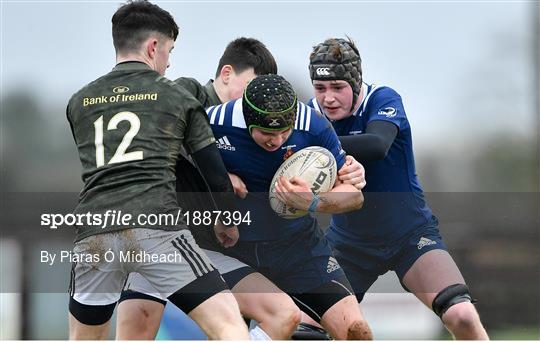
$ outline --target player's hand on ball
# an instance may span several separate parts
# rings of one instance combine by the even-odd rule
[[[365,172],[364,167],[353,157],[347,154],[346,161],[342,168],[338,172],[338,178],[342,183],[354,185],[358,190],[362,190],[366,186],[365,176]]]
[[[229,228],[222,224],[220,220],[214,227],[215,235],[219,242],[223,247],[228,248],[234,246],[237,242],[239,238],[239,232],[236,226]]]
[[[248,191],[246,186],[245,184],[240,177],[235,174],[231,173],[228,173],[231,182],[233,186],[234,192],[236,195],[243,199],[247,196]]]
[[[289,180],[282,176],[278,180],[276,183],[276,194],[279,199],[287,205],[304,211],[308,209],[313,199],[313,194],[307,182],[297,176],[293,177]]]

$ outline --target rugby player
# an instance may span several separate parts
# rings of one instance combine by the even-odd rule
[[[197,243],[201,246],[222,275],[237,300],[242,314],[258,322],[258,326],[250,328],[251,339],[288,339],[294,331],[300,320],[300,311],[289,296],[281,291],[265,277],[240,261],[221,253],[222,249],[211,232],[211,227],[201,225],[192,227],[191,231]],[[257,39],[241,37],[228,44],[218,64],[215,81],[210,80],[204,87],[193,78],[179,78],[175,82],[181,85],[197,98],[204,107],[214,106],[230,100],[240,98],[247,83],[258,75],[277,73],[277,65],[270,51]],[[121,340],[132,339],[154,339],[157,333],[166,301],[143,277],[136,273],[131,273],[121,297],[118,311],[116,337]],[[200,175],[194,165],[186,158],[180,158],[176,168],[178,196],[182,208],[192,212],[210,211],[215,210],[211,197],[207,194],[208,188],[205,181]],[[238,195],[244,197],[246,189],[236,188]]]
[[[175,189],[175,166],[181,145],[189,152],[213,191],[219,210],[235,211],[233,189],[218,151],[203,108],[198,101],[180,86],[162,76],[169,65],[169,56],[178,34],[178,27],[170,14],[159,7],[146,1],[130,1],[118,9],[112,18],[113,36],[117,64],[111,72],[95,80],[73,95],[67,107],[67,115],[82,164],[84,185],[75,213],[104,213],[112,209],[137,217],[143,214],[171,214],[179,211]],[[70,339],[105,339],[108,333],[110,319],[126,277],[131,272],[138,272],[158,291],[193,318],[211,339],[247,339],[249,335],[234,298],[216,269],[195,242],[185,223],[157,226],[116,223],[105,227],[78,227],[73,253],[98,255],[98,260],[72,263],[69,309]],[[183,259],[173,258],[166,262],[120,262],[119,254],[130,251],[165,256],[180,254]],[[238,238],[238,228],[220,223],[214,228],[217,238],[226,246],[234,245]],[[113,253],[114,259],[106,258],[107,253]]]
[[[237,245],[227,249],[225,253],[249,265],[269,278],[281,289],[290,295],[300,308],[327,329],[334,339],[371,339],[371,333],[357,304],[344,273],[332,255],[331,249],[319,228],[315,219],[310,215],[291,220],[283,219],[273,212],[269,205],[267,192],[274,174],[285,158],[297,151],[308,146],[322,146],[332,152],[337,162],[338,170],[345,165],[345,154],[331,125],[320,113],[297,101],[296,94],[289,82],[277,75],[258,76],[247,85],[242,98],[207,109],[211,126],[218,141],[225,141],[227,146],[220,146],[221,154],[228,171],[238,176],[238,180],[249,191],[244,199],[237,200],[237,204],[242,211],[251,211],[252,225],[239,224],[240,239]],[[330,192],[314,196],[306,182],[294,176],[290,181],[281,177],[275,190],[293,194],[297,200],[294,206],[298,209],[333,213],[344,212],[360,208],[363,202],[362,193],[354,185],[338,182]]]
[[[311,219],[306,223],[296,220],[295,229],[291,230],[280,239],[282,233],[287,231],[286,227],[277,232],[271,242],[261,242],[260,244],[270,246],[278,242],[278,250],[284,248],[289,244],[292,249],[296,243],[300,249],[311,248],[311,252],[297,256],[297,261],[288,267],[288,275],[284,278],[289,282],[288,287],[292,289],[291,283],[298,282],[298,288],[302,288],[294,299],[299,303],[298,298],[302,298],[304,309],[309,310],[311,315],[319,321],[322,317],[324,325],[328,326],[334,335],[340,338],[370,338],[369,328],[363,324],[363,319],[350,293],[347,289],[347,282],[339,268],[339,266],[331,256],[323,238],[316,231],[315,222]],[[300,136],[303,144],[297,146],[309,146],[310,143],[332,145],[336,156],[340,150],[339,145],[334,146],[337,140],[330,127],[329,123],[319,114],[311,113],[304,104],[300,106],[308,111],[301,114],[303,120],[307,120],[309,127],[313,115],[313,125],[311,131],[307,128],[306,134],[298,133],[294,137]],[[263,201],[256,200],[259,221],[262,219],[269,224],[266,230],[275,223],[280,224],[288,224],[292,221],[280,219],[269,209],[266,193]],[[156,292],[138,277],[130,276],[130,289],[146,294],[151,294]],[[278,159],[274,153],[273,162],[276,169],[265,169],[266,182],[269,183],[273,174],[283,159],[285,155],[290,155],[294,147],[289,146],[286,150],[281,152]],[[333,197],[327,193],[322,200],[322,210],[346,210],[347,206],[337,207],[333,204],[328,205],[327,200]],[[230,116],[232,106],[240,100],[229,102],[222,106],[212,107],[219,113]],[[358,206],[358,191],[350,185],[344,190],[353,191],[348,201],[343,201],[342,204],[348,203],[353,206]],[[247,196],[247,188],[238,175],[236,177],[238,191],[244,193],[243,197]],[[246,133],[250,143],[246,148],[251,147],[256,153],[261,153],[260,148]],[[302,237],[290,233],[300,229],[305,231]],[[288,83],[284,83],[287,87],[288,95],[293,96],[294,92]],[[305,246],[303,241],[306,237],[310,239],[312,245]],[[288,114],[293,123],[296,110],[290,109],[294,111]],[[354,182],[364,183],[363,173],[361,179],[351,178]],[[254,290],[258,292],[267,292],[269,288],[262,288]],[[235,151],[231,146],[224,146],[224,150]],[[157,322],[152,324],[151,330],[157,329]],[[296,269],[303,264],[308,266],[304,269]],[[257,168],[261,168],[265,163],[261,161]],[[310,289],[315,289],[314,293],[305,293]],[[237,162],[241,162],[243,158],[241,153]],[[340,153],[339,159],[343,165],[343,157]],[[291,133],[291,127],[283,129]],[[308,188],[310,202],[312,195]],[[261,197],[253,192],[251,196]],[[273,219],[268,222],[266,215]],[[275,296],[275,294],[265,294],[266,298],[270,295]],[[309,284],[305,290],[303,284]],[[137,320],[142,318],[139,312]],[[282,79],[278,78],[278,86]],[[350,165],[341,169],[350,168]],[[350,312],[351,307],[350,303],[354,303]],[[276,96],[283,95],[278,92]],[[246,170],[251,169],[246,165]],[[253,292],[253,287],[248,290]],[[343,191],[339,188],[335,191]],[[246,227],[249,231],[252,227]],[[305,187],[300,190],[306,191]],[[296,98],[294,105],[296,109]],[[239,112],[236,116],[243,114]],[[276,287],[275,291],[280,291]],[[283,257],[287,257],[284,253]]]
[[[364,189],[365,205],[361,210],[334,215],[326,235],[333,247],[334,253],[350,280],[359,302],[363,299],[365,293],[378,277],[390,270],[396,273],[403,287],[412,293],[439,316],[446,327],[458,340],[489,339],[472,301],[470,292],[458,268],[448,252],[439,232],[437,219],[427,204],[415,170],[411,130],[400,95],[390,87],[364,83],[362,79],[361,59],[357,48],[351,39],[328,39],[314,47],[310,57],[309,70],[316,97],[307,103],[323,113],[329,119],[348,153],[356,157],[365,167],[367,184]]]

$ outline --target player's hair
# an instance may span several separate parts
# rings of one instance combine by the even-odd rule
[[[351,48],[358,57],[359,58],[360,58],[360,54],[358,49],[355,43],[350,37],[346,35],[346,39],[338,38],[331,38],[327,39],[324,43],[330,44],[331,46],[330,52],[334,57],[336,60],[340,60],[343,58],[341,49],[340,44],[347,44],[349,48]]]
[[[145,0],[130,0],[119,8],[112,17],[112,25],[113,43],[117,53],[133,52],[138,50],[143,42],[153,33],[158,33],[175,41],[178,35],[179,31],[178,27],[171,14],[158,6]]]
[[[237,73],[241,73],[249,68],[253,68],[256,75],[277,74],[278,69],[277,64],[273,56],[263,43],[256,39],[252,38],[240,37],[230,42],[227,46],[222,56],[219,61],[215,77],[218,78],[224,65],[231,65]]]

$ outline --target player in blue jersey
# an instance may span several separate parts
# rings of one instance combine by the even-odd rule
[[[349,278],[359,301],[379,276],[390,270],[395,271],[403,286],[437,314],[451,333],[458,339],[489,339],[482,325],[468,288],[458,268],[447,251],[438,230],[438,221],[427,204],[415,171],[411,131],[400,95],[392,88],[367,84],[362,82],[361,58],[355,44],[349,39],[329,39],[315,46],[310,56],[309,70],[316,96],[308,104],[324,113],[331,122],[347,152],[361,161],[365,168],[367,185],[364,189],[365,204],[362,210],[333,216],[330,227],[326,235],[333,247],[335,255]]]
[[[272,178],[283,161],[294,152],[309,146],[323,146],[333,153],[339,170],[346,164],[345,154],[331,125],[320,113],[297,101],[295,92],[286,80],[276,75],[258,76],[248,84],[242,98],[209,108],[207,112],[223,160],[229,172],[234,175],[233,186],[245,189],[245,198],[236,202],[241,211],[250,211],[252,223],[239,225],[240,235],[239,243],[224,252],[256,269],[274,282],[281,289],[290,295],[300,308],[327,329],[334,339],[371,339],[371,333],[361,313],[347,279],[340,266],[333,256],[330,246],[318,227],[315,219],[309,215],[291,220],[283,219],[273,212],[268,203],[268,192]],[[338,182],[330,192],[314,196],[306,182],[296,177],[290,180],[281,178],[275,188],[284,199],[295,198],[293,206],[303,210],[339,213],[361,208],[363,200],[362,194],[354,185]]]
[[[262,275],[246,265],[221,253],[222,248],[212,235],[212,226],[201,225],[191,227],[191,231],[197,243],[204,251],[221,274],[234,294],[243,315],[256,321],[258,326],[250,326],[250,338],[255,339],[288,339],[298,325],[301,315],[300,311],[289,297]],[[218,64],[215,81],[210,81],[204,86],[191,78],[180,78],[175,81],[195,96],[204,107],[220,104],[224,101],[240,98],[247,83],[260,74],[277,74],[277,66],[273,56],[263,43],[255,39],[242,37],[234,40],[228,44]],[[154,339],[158,331],[166,300],[154,287],[139,274],[133,273],[129,276],[118,307],[117,326],[116,339]],[[176,177],[179,200],[182,209],[193,213],[216,210],[214,206],[208,204],[212,200],[207,193],[202,193],[209,191],[205,181],[189,159],[180,158],[177,163]],[[242,193],[244,189],[235,189]]]

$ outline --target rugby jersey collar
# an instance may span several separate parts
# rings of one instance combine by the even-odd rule
[[[209,103],[222,103],[222,102],[217,93],[215,90],[213,83],[214,81],[211,79],[210,79],[205,86],[209,99]]]
[[[138,70],[153,70],[148,65],[142,62],[136,61],[126,61],[124,62],[118,63],[113,69],[113,71]]]
[[[367,102],[367,97],[368,99],[370,92],[370,88],[372,88],[365,83],[363,83],[362,86],[363,94],[363,98],[360,105],[357,109],[353,114],[353,116],[361,116]]]

